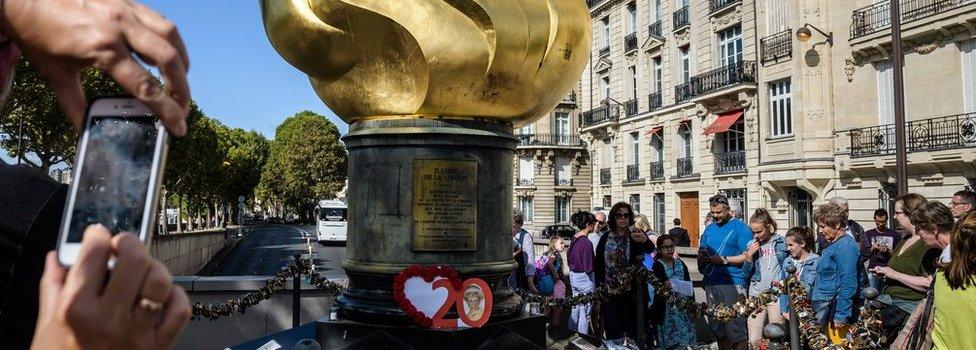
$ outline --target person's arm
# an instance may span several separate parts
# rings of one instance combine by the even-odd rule
[[[915,291],[926,292],[931,284],[932,280],[932,275],[918,276],[914,276],[899,272],[887,266],[879,266],[874,269],[873,272],[880,274],[888,278],[899,282]]]
[[[853,299],[856,293],[858,285],[858,249],[856,243],[852,242],[849,244],[845,244],[834,258],[837,264],[838,279],[839,283],[836,300],[836,309],[833,320],[835,324],[846,324],[852,315]]]
[[[666,274],[663,264],[661,261],[655,261],[653,265],[652,266],[652,271],[651,271],[657,278],[659,280],[662,282],[668,281],[669,279]]]
[[[742,266],[743,272],[747,275],[751,274],[754,267],[754,260],[759,248],[759,244],[757,242],[749,243],[749,248],[741,254],[732,256],[727,256],[726,259],[728,265],[738,266]]]
[[[605,279],[605,248],[606,240],[608,233],[603,233],[600,237],[597,244],[595,249],[596,253],[595,253],[593,262],[594,274],[595,285],[599,286],[603,284]]]
[[[535,270],[534,241],[530,233],[526,233],[523,238],[522,250],[526,260],[525,267],[525,272],[528,289],[532,292],[538,294],[539,292],[535,285]]]
[[[554,265],[555,257],[554,255],[550,255],[550,256],[546,261],[546,268],[547,270],[553,278],[555,281],[561,274],[557,270]],[[553,254],[558,254],[557,252]]]

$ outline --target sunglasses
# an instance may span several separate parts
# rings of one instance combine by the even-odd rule
[[[667,249],[671,249],[675,248],[675,245],[662,245],[658,247],[662,250]]]

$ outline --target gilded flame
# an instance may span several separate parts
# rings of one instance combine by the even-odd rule
[[[550,111],[577,81],[589,55],[591,37],[589,11],[583,0],[261,0],[265,29],[273,46],[285,60],[308,75],[317,95],[346,122],[375,118],[408,118],[431,117],[489,119],[518,125],[530,122]]]

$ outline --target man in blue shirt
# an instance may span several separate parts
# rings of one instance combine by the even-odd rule
[[[733,219],[728,200],[725,196],[717,195],[709,199],[710,212],[712,221],[705,229],[700,240],[698,260],[699,271],[705,276],[703,280],[707,303],[711,305],[718,304],[732,305],[747,294],[748,281],[741,267],[741,262],[731,264],[727,257],[739,255],[746,251],[753,235],[746,223],[737,219]],[[719,348],[723,350],[733,349],[744,350],[748,348],[748,331],[745,317],[738,317],[723,323],[709,317],[708,322],[718,341]]]

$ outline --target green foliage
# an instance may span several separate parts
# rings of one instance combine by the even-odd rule
[[[338,128],[324,116],[308,111],[302,111],[284,121],[276,130],[275,139],[271,142],[270,153],[261,175],[261,181],[258,187],[258,196],[270,201],[296,208],[306,207],[318,199],[333,198],[345,184],[348,159],[348,155],[339,141],[340,134]]]

